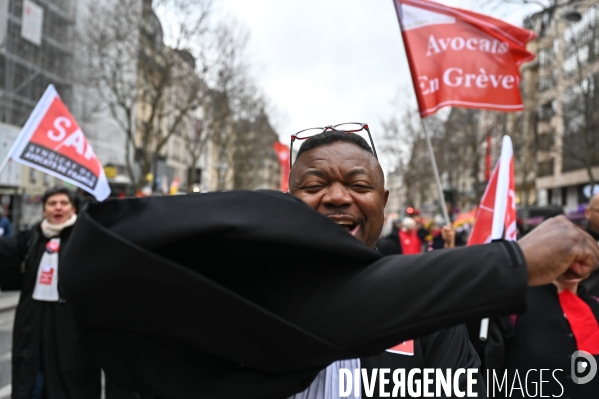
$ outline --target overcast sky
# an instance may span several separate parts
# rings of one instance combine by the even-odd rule
[[[413,97],[413,90],[397,19],[392,0],[220,0],[214,3],[220,13],[234,17],[248,28],[250,35],[249,49],[252,60],[257,66],[255,75],[260,86],[280,114],[275,122],[281,141],[288,144],[290,134],[305,128],[352,121],[369,123],[375,137],[380,133],[382,119],[386,119],[395,111],[392,102],[399,95],[403,101]],[[492,14],[520,26],[523,17],[535,9],[511,6],[499,9],[481,6],[488,1],[460,0],[442,0],[445,4]]]

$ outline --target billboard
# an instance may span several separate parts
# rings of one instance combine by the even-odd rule
[[[42,33],[44,9],[30,0],[23,0],[23,9],[21,31],[22,38],[38,46],[41,46],[42,40]]]
[[[2,123],[0,123],[0,160],[4,160],[8,155],[9,150],[16,139],[20,131],[18,127]],[[21,181],[22,165],[13,161],[9,161],[5,169],[0,174],[0,186],[17,187],[21,185]]]

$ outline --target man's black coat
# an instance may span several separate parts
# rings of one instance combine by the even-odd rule
[[[317,213],[295,197],[275,192],[233,192],[111,201],[90,206],[81,216],[60,271],[59,288],[72,307],[80,329],[80,340],[109,375],[125,386],[165,398],[284,398],[307,387],[319,370],[336,360],[374,355],[404,340],[476,318],[524,311],[527,273],[522,253],[516,243],[498,243],[409,256],[382,256],[372,251],[330,220]]]

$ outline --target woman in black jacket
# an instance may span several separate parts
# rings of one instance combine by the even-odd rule
[[[101,369],[76,341],[76,327],[69,305],[59,296],[57,288],[58,269],[77,218],[73,192],[65,187],[54,187],[42,196],[44,220],[29,230],[14,236],[0,239],[0,290],[21,290],[20,300],[16,310],[13,332],[12,361],[12,399],[64,399],[101,398]],[[134,394],[108,384],[106,390],[109,398],[136,398]]]

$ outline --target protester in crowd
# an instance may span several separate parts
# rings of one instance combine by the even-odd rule
[[[380,242],[378,246],[380,251],[384,254],[405,254],[403,255],[422,253],[422,242],[418,235],[418,227],[416,221],[410,217],[406,217],[402,219],[401,223],[394,223],[394,227],[391,233]]]
[[[584,399],[596,399],[599,394],[599,375],[584,383],[573,381],[577,378],[584,377],[593,371],[589,359],[577,358],[576,351],[585,351],[594,357],[596,364],[599,364],[599,298],[590,296],[580,284],[582,279],[567,273],[558,278],[552,284],[529,288],[527,296],[528,311],[512,318],[512,330],[505,334],[506,343],[505,368],[508,372],[508,388],[512,385],[517,370],[524,389],[504,390],[494,397],[526,398],[539,396]],[[579,369],[578,360],[585,362],[586,366]],[[539,374],[540,370],[546,370],[543,376]]]
[[[599,193],[593,196],[590,201],[585,213],[587,221],[586,231],[596,240],[599,246]],[[588,292],[594,296],[599,297],[599,270],[582,283],[586,288]]]
[[[401,249],[401,253],[405,255],[416,254],[422,252],[422,241],[418,235],[419,228],[416,222],[413,218],[409,217],[405,217],[402,221],[401,226],[399,233],[399,241]]]
[[[365,184],[376,186],[384,186],[384,178],[379,163],[370,161],[373,156],[363,157],[361,153],[366,152],[372,155],[372,150],[361,136],[332,132],[328,132],[310,139],[309,146],[301,147],[291,173],[290,193],[298,196],[317,211],[326,215],[343,215],[349,221],[359,196],[352,186],[353,181],[349,175],[351,168],[341,166],[346,158],[356,160],[350,166],[363,168],[365,173],[361,178]],[[474,370],[480,366],[480,360],[470,343],[464,325],[441,330],[421,338],[401,343],[378,355],[335,362],[321,372],[306,390],[293,396],[294,399],[330,399],[338,397],[340,369],[367,369],[370,376],[374,369],[390,369],[391,374],[397,369],[403,369],[407,375],[412,369],[448,369],[455,371],[461,368]],[[400,245],[399,253],[419,253],[418,225],[412,217],[405,217],[392,239]],[[385,197],[374,196],[371,201],[373,206],[373,219],[378,223],[373,226],[374,231],[382,229],[384,203]],[[310,178],[305,176],[306,171],[312,172],[318,170],[325,184],[319,189],[306,192],[301,189]],[[380,398],[380,386],[376,381],[371,388],[373,393],[367,396],[362,385],[362,397]],[[485,394],[484,379],[478,374],[475,392],[482,398]],[[446,240],[451,244],[454,232],[451,228],[446,231]],[[466,391],[466,376],[460,379],[460,391]],[[377,244],[382,242],[390,249],[391,240],[380,239]],[[295,172],[295,164],[304,171],[304,175]],[[364,235],[358,238],[366,244]],[[323,159],[327,159],[326,164],[319,161]],[[329,150],[322,153],[318,150]],[[371,243],[370,248],[376,250]]]
[[[46,191],[42,197],[43,220],[31,229],[17,235],[0,239],[0,286],[2,290],[20,290],[21,294],[14,321],[12,353],[12,399],[92,399],[101,397],[101,369],[76,341],[76,328],[70,307],[59,295],[57,288],[58,272],[65,249],[71,238],[72,231],[77,218],[74,193],[66,187],[55,187]],[[135,394],[123,391],[108,382],[106,390],[107,398],[138,398]]]
[[[546,285],[567,271],[586,277],[599,263],[599,249],[593,239],[561,216],[547,221],[518,242],[499,242],[408,256],[382,256],[372,250],[380,235],[382,209],[388,194],[381,183],[368,181],[366,171],[355,162],[377,162],[366,150],[356,154],[360,160],[345,155],[338,166],[328,164],[335,146],[325,146],[302,155],[302,162],[318,162],[333,175],[343,174],[351,179],[349,192],[339,182],[328,183],[324,174],[295,164],[292,173],[307,177],[293,188],[294,196],[268,191],[217,192],[200,196],[179,196],[121,200],[89,205],[78,222],[61,267],[59,289],[70,304],[79,327],[80,341],[111,378],[123,386],[167,398],[261,399],[286,397],[306,389],[322,369],[339,360],[373,356],[399,343],[477,318],[524,312],[527,286]],[[343,214],[319,201],[326,196],[338,206],[353,195],[352,205]],[[323,157],[319,160],[310,158],[316,153]]]
[[[383,255],[400,254],[404,255],[421,253],[424,244],[425,248],[435,249],[448,248],[453,248],[455,244],[455,230],[450,226],[442,227],[434,230],[431,237],[431,231],[420,226],[412,217],[405,217],[401,223],[395,223],[391,233],[377,242],[377,248]]]
[[[429,247],[429,242],[431,238],[430,232],[430,228],[432,224],[432,222],[420,217],[415,218],[417,226],[416,228],[418,237],[421,243],[421,252],[427,252]]]
[[[522,376],[529,368],[562,369],[557,375],[559,384],[552,377],[543,392],[561,397],[582,398],[597,396],[584,396],[584,391],[573,388],[570,370],[570,360],[580,338],[574,334],[573,317],[564,318],[568,314],[561,301],[561,293],[565,291],[578,295],[579,299],[574,302],[578,308],[584,310],[587,319],[581,323],[597,324],[595,320],[599,315],[597,294],[591,289],[597,289],[598,271],[587,278],[566,279],[563,275],[551,284],[539,287],[531,287],[527,295],[528,311],[524,314],[517,317],[495,317],[490,320],[488,339],[482,342],[479,338],[480,322],[474,321],[466,324],[473,344],[483,363],[483,369],[500,373],[507,367],[511,372],[510,378],[513,378],[513,372],[517,369]],[[592,198],[586,213],[588,222],[586,230],[595,239],[599,238],[594,227],[599,220],[598,213],[592,211],[595,206],[599,208],[599,195]],[[553,212],[559,214],[563,210],[556,208]],[[566,393],[561,392],[560,384],[565,387]],[[515,392],[513,397],[520,397],[521,392]],[[599,334],[594,337],[599,344]],[[598,388],[593,385],[596,394]]]
[[[426,247],[425,251],[428,251],[447,248],[453,248],[456,244],[456,232],[452,225],[446,225],[445,221],[441,215],[435,215],[435,216],[428,229],[423,229],[418,233],[426,238],[424,240]]]
[[[399,238],[399,232],[401,228],[401,223],[399,219],[392,220],[391,230],[388,235],[381,236],[377,243],[377,250],[381,252],[384,255],[392,253],[401,253],[401,248]]]
[[[4,237],[11,236],[12,234],[12,230],[10,221],[5,215],[4,209],[1,205],[0,208],[0,237]]]

